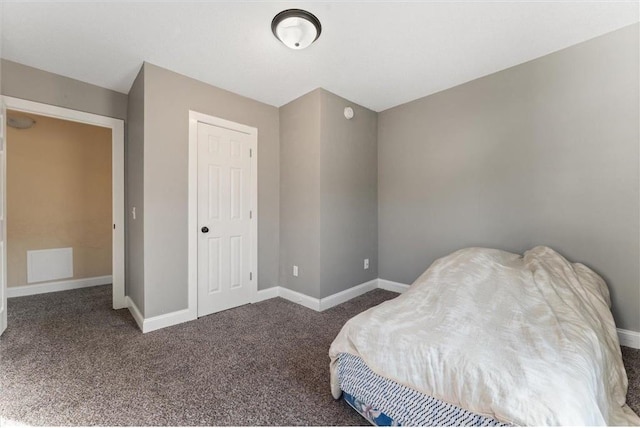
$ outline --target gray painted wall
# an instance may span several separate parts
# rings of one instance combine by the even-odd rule
[[[3,95],[29,100],[85,112],[126,120],[127,112],[127,95],[100,87],[3,59],[0,63],[3,76],[1,90]]]
[[[260,290],[278,285],[279,242],[279,117],[277,108],[240,96],[145,62],[144,201],[145,317],[151,317],[187,308],[187,274],[188,112],[192,110],[258,128],[258,253],[259,273],[258,282]]]
[[[315,298],[320,298],[320,128],[321,90],[315,90],[279,108],[280,123],[280,280],[279,285]],[[293,264],[299,267],[299,277],[292,276]]]
[[[315,298],[323,298],[367,281],[377,278],[377,114],[323,89],[317,89],[280,108],[281,185],[280,214],[281,218],[280,285]],[[342,112],[347,105],[355,110],[355,117],[348,122]],[[364,271],[363,262],[365,258],[370,258],[370,268]],[[292,276],[293,265],[299,266],[299,277]]]
[[[377,259],[378,255],[377,180],[377,113],[321,89],[320,198],[320,299],[379,277],[378,276]],[[355,115],[350,121],[344,117],[344,109],[347,105],[353,108]],[[368,270],[363,269],[364,258],[369,258],[370,266]]]
[[[436,259],[460,248],[471,246],[495,247],[520,253],[536,245],[549,245],[572,261],[583,262],[607,279],[613,299],[613,311],[618,327],[640,332],[639,223],[639,25],[633,25],[541,58],[383,112],[379,114],[379,240],[380,278],[409,284]]]
[[[144,218],[144,122],[145,115],[144,88],[145,79],[143,66],[133,83],[128,96],[127,143],[125,160],[126,178],[126,208],[125,216],[127,228],[126,239],[126,256],[125,271],[126,295],[130,297],[144,316],[145,312],[144,297]],[[132,219],[132,210],[134,206],[136,210],[136,219]]]

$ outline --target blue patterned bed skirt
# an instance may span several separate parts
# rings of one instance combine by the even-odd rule
[[[398,422],[394,420],[390,417],[377,409],[366,403],[362,402],[351,395],[343,391],[342,395],[344,400],[362,416],[373,425],[378,426],[400,426]]]
[[[344,400],[373,425],[380,426],[509,426],[489,417],[478,415],[469,411],[421,393],[378,375],[367,366],[362,359],[350,354],[343,353],[338,356],[338,376]]]

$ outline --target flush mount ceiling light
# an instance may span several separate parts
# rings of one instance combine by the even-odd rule
[[[35,124],[35,120],[27,116],[16,115],[10,114],[12,115],[7,115],[7,126],[17,129],[29,129]]]
[[[321,30],[321,24],[317,17],[309,12],[299,9],[289,9],[281,12],[276,15],[273,20],[271,26],[273,34],[285,45],[292,49],[303,49],[309,46],[320,36]]]

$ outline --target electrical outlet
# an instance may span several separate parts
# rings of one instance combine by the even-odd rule
[[[293,268],[293,275],[294,277],[298,277],[298,266],[294,265]]]
[[[369,259],[367,258],[368,259],[364,259],[364,268],[365,270],[369,268]]]

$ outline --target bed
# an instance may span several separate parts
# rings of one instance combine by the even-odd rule
[[[640,425],[640,419],[626,404],[627,381],[606,284],[598,275],[584,265],[570,262],[549,247],[536,247],[520,255],[492,249],[470,248],[458,251],[433,263],[402,295],[359,314],[346,323],[330,347],[331,392],[336,399],[342,397],[374,425],[451,426]]]

